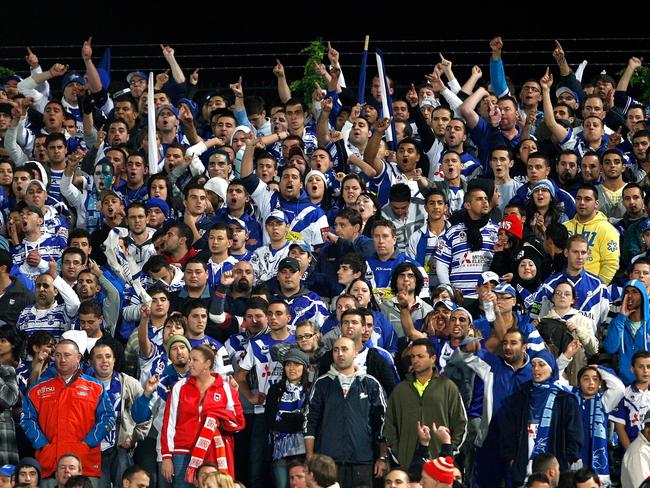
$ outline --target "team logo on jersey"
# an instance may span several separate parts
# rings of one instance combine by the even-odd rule
[[[217,403],[218,402],[221,400],[221,395],[219,393],[215,393],[214,395],[214,399]]]
[[[464,241],[468,238],[467,237],[465,232],[461,230],[458,234],[458,238],[460,241]]]

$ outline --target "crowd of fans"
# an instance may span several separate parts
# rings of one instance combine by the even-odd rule
[[[510,81],[503,66],[501,37],[490,41],[489,77],[476,65],[463,85],[454,76],[452,62],[443,57],[423,81],[400,94],[390,77],[374,76],[364,101],[346,85],[337,50],[329,45],[325,64],[315,66],[324,81],[306,102],[293,95],[280,60],[273,69],[278,93],[270,100],[246,93],[241,78],[226,93],[201,91],[198,69],[186,77],[170,46],[160,46],[170,70],[153,78],[138,70],[119,81],[94,63],[90,38],[82,47],[83,72],[58,63],[44,69],[33,51],[27,49],[28,76],[7,76],[0,91],[0,440],[0,486],[246,487],[497,486],[557,487],[644,486],[650,485],[650,129],[645,108],[626,92],[641,59],[631,56],[618,81],[603,72],[586,81],[584,63],[573,71],[559,42],[551,53],[558,65],[538,79]],[[392,95],[392,117],[382,111],[382,91]]]

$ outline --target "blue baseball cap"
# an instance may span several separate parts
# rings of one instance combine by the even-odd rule
[[[136,71],[128,74],[126,78],[127,82],[130,84],[132,79],[136,76],[141,78],[146,81],[148,78],[146,73],[142,71]]]
[[[199,108],[197,103],[192,100],[188,98],[182,98],[177,101],[177,106],[180,110],[180,106],[183,104],[187,106],[192,114],[192,115],[195,119],[198,116],[199,112]]]
[[[288,223],[287,217],[286,216],[283,211],[279,210],[275,210],[270,213],[266,219],[265,223],[268,223],[269,220],[274,219],[284,223]]]
[[[450,300],[437,300],[433,305],[433,310],[437,309],[439,305],[441,305],[445,306],[448,310],[452,311],[456,309],[457,307],[455,303]]]
[[[515,288],[507,283],[502,283],[493,289],[493,293],[497,294],[498,295],[509,295],[516,298],[517,294]]]
[[[74,71],[67,72],[62,81],[62,91],[69,84],[75,82],[81,85],[85,85],[85,81],[83,77],[78,73],[75,71]]]
[[[290,251],[295,246],[299,247],[302,251],[311,254],[315,253],[314,252],[313,247],[308,243],[304,241],[300,240],[302,241],[296,241],[292,243],[289,247]]]
[[[13,474],[15,470],[15,466],[11,464],[6,464],[0,467],[0,475],[3,475],[7,477],[11,477]]]

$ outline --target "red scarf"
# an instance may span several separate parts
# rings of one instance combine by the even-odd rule
[[[220,472],[228,474],[234,478],[234,468],[228,461],[227,451],[225,443],[218,426],[218,421],[213,417],[207,416],[200,432],[199,437],[192,451],[190,460],[185,477],[185,481],[191,484],[194,484],[196,470],[203,464],[206,459],[214,459]]]

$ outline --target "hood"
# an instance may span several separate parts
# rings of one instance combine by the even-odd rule
[[[356,378],[362,378],[366,376],[366,367],[362,366],[355,365],[355,371],[353,376]],[[333,379],[337,380],[341,375],[336,369],[334,363],[330,366],[329,370],[326,375]]]
[[[578,222],[577,217],[575,217],[566,223],[568,230],[574,234],[578,234],[583,235],[587,231],[593,231],[599,226],[604,223],[609,223],[607,217],[601,211],[597,211],[597,212],[594,218],[588,222],[582,223]]]
[[[183,282],[184,278],[184,274],[182,270],[181,269],[177,267],[172,265],[172,269],[174,269],[174,275],[170,284],[171,288],[175,285],[179,285]]]
[[[540,359],[546,362],[550,367],[552,371],[551,377],[545,381],[551,383],[559,380],[559,372],[556,360],[554,356],[550,352],[546,350],[542,350],[534,353],[531,352],[530,357],[531,362],[536,359]]]
[[[44,221],[48,221],[54,219],[58,216],[58,211],[57,213],[56,209],[51,206],[47,205],[44,206],[45,211],[44,216]]]
[[[650,318],[648,312],[649,303],[648,302],[648,295],[646,289],[644,285],[641,281],[637,280],[630,280],[624,285],[623,290],[623,294],[626,287],[633,287],[637,289],[641,293],[642,297],[642,321],[646,323],[648,322]]]

